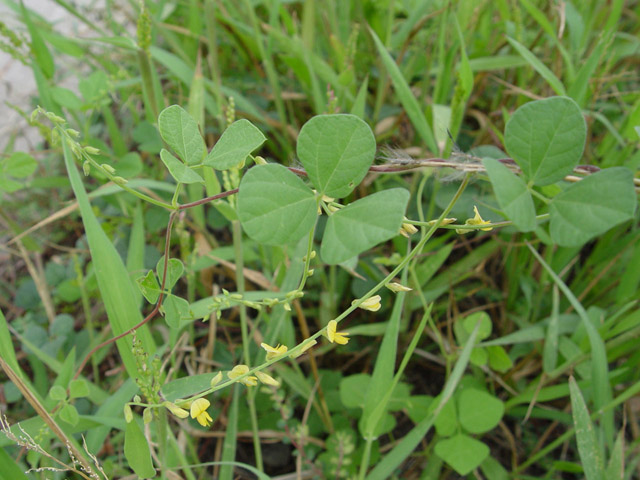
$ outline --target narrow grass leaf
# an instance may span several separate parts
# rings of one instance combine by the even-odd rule
[[[433,131],[427,120],[419,103],[412,93],[408,84],[395,62],[381,41],[373,30],[369,29],[371,35],[375,43],[384,65],[392,81],[395,90],[401,103],[414,126],[430,151],[435,154],[439,152]]]
[[[222,462],[234,462],[236,454],[237,434],[237,430],[239,403],[239,391],[240,387],[237,383],[233,386],[232,395],[231,406],[229,411],[226,429],[222,451]],[[230,480],[234,478],[232,464],[222,465],[220,470],[219,477],[220,480]]]
[[[552,294],[552,310],[549,323],[546,333],[543,352],[543,370],[545,373],[549,373],[555,369],[557,365],[558,351],[559,317],[559,291],[557,286],[554,286]]]
[[[22,2],[20,4],[24,21],[28,28],[31,39],[30,47],[32,54],[32,58],[38,65],[40,69],[46,78],[49,79],[53,78],[55,71],[55,66],[53,58],[40,33],[39,30],[32,21],[29,11]]]
[[[593,392],[595,407],[599,410],[611,401],[612,395],[608,369],[608,364],[605,346],[603,341],[594,325],[590,321],[586,312],[581,304],[569,288],[558,276],[531,245],[527,244],[528,248],[552,278],[554,282],[563,293],[578,315],[587,333],[590,345],[592,358],[591,360]],[[603,424],[607,440],[613,442],[613,411],[608,411],[603,414]]]
[[[23,470],[23,468],[18,465],[13,458],[8,455],[4,448],[0,448],[0,480],[29,480],[29,477],[27,477]]]
[[[368,91],[368,81],[369,79],[368,74],[363,81],[359,89],[355,99],[352,105],[350,113],[364,120],[365,118],[366,99]]]
[[[523,45],[514,39],[507,36],[506,39],[523,58],[527,61],[529,65],[537,71],[547,82],[556,93],[558,95],[566,96],[566,91],[564,86],[551,70],[529,50]]]
[[[594,428],[582,394],[573,376],[569,377],[569,387],[573,417],[574,421],[576,438],[579,454],[585,474],[587,480],[604,480],[604,464],[602,451],[600,449]]]
[[[608,480],[624,480],[624,461],[625,457],[624,452],[624,438],[625,432],[622,428],[617,435],[615,444],[610,456],[608,464],[605,473],[604,478]]]
[[[393,472],[406,458],[412,454],[415,449],[432,427],[435,419],[442,408],[451,397],[455,390],[466,369],[475,344],[480,323],[478,323],[465,344],[459,357],[440,395],[440,400],[435,410],[417,425],[399,441],[396,445],[376,466],[366,477],[369,480],[384,480],[391,477]]]
[[[68,145],[63,141],[64,159],[73,190],[77,199],[86,233],[98,285],[114,336],[123,333],[141,322],[142,318],[128,273],[119,254],[103,230],[95,216],[78,172],[74,163],[72,154]],[[130,377],[134,378],[138,375],[136,361],[131,350],[131,339],[126,337],[116,341],[117,346],[125,367]],[[150,356],[154,353],[156,347],[146,324],[136,330],[137,337],[141,340],[143,348]]]
[[[389,402],[385,397],[393,391],[390,387],[394,374],[396,360],[399,329],[406,293],[401,291],[396,297],[393,308],[376,360],[373,372],[368,387],[360,424],[362,426],[361,431],[365,439],[372,439],[378,423],[385,408],[375,409],[380,404]],[[387,395],[379,395],[385,391]]]

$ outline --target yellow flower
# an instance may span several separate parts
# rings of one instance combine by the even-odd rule
[[[270,386],[279,387],[280,383],[272,377],[264,372],[258,371],[257,370],[256,374],[259,380],[263,383]]]
[[[474,210],[475,214],[474,218],[465,220],[465,225],[486,225],[491,223],[491,222],[483,220],[479,213],[479,212],[476,206],[474,206]],[[470,230],[462,229],[456,229],[456,233],[461,234],[468,233]],[[480,230],[485,231],[490,231],[494,227],[489,227],[485,228],[481,228]]]
[[[375,312],[381,308],[381,295],[375,295],[360,303],[359,308]],[[357,299],[351,303],[357,302]]]
[[[188,417],[189,416],[189,412],[184,409],[179,407],[171,402],[166,401],[162,403],[171,413],[179,418],[183,419]]]
[[[236,365],[228,374],[229,379],[235,379],[245,374],[249,371],[249,367],[246,365]],[[247,386],[257,386],[257,378],[254,376],[247,376],[240,380],[240,382]]]
[[[278,344],[275,348],[265,343],[261,343],[261,347],[266,350],[267,354],[266,355],[266,359],[269,360],[284,354],[289,350],[285,345]]]
[[[391,282],[385,285],[389,290],[390,290],[395,293],[402,292],[407,292],[412,291],[412,289],[401,284],[397,282]]]
[[[347,344],[349,340],[347,332],[336,332],[337,327],[337,323],[335,320],[331,320],[328,324],[327,329],[327,337],[331,343],[336,343],[342,345]]]
[[[197,398],[191,405],[190,409],[190,413],[191,417],[196,419],[198,423],[205,427],[210,426],[213,420],[206,410],[210,406],[210,402],[204,398]]]

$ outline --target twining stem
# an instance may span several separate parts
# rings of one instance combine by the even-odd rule
[[[165,238],[164,261],[161,283],[160,294],[154,308],[143,320],[133,327],[122,333],[103,342],[94,348],[87,354],[78,368],[73,378],[74,379],[78,378],[88,361],[95,352],[108,345],[134,332],[143,325],[150,321],[158,313],[164,297],[164,292],[166,280],[169,256],[169,249],[173,222],[178,212],[174,211],[170,215]]]

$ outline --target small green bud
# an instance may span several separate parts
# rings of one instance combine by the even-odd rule
[[[266,165],[267,163],[267,161],[261,156],[255,156],[254,159],[255,164],[258,165]]]
[[[133,397],[133,401],[136,403],[140,403],[141,401],[141,397],[138,395],[136,395]]]
[[[222,379],[222,372],[218,372],[211,380],[210,385],[212,388],[216,386]]]
[[[108,173],[112,175],[113,175],[117,172],[116,171],[111,165],[105,164],[101,164],[102,169],[106,171]]]
[[[129,181],[124,178],[119,176],[117,176],[113,178],[113,180],[114,182],[120,185],[124,185],[125,184]]]
[[[85,146],[84,149],[85,152],[92,155],[96,155],[100,154],[100,150],[97,148],[90,146]]]
[[[91,165],[90,161],[86,160],[88,161],[83,162],[83,164],[82,166],[84,175],[87,176],[90,174],[91,169]]]
[[[34,109],[36,110],[33,110],[30,116],[30,123],[34,123],[40,113],[38,108]]]
[[[151,408],[145,408],[143,412],[143,420],[144,424],[148,424],[152,421],[153,417],[153,412]]]
[[[133,413],[131,408],[129,404],[125,404],[124,409],[124,415],[126,423],[130,423],[133,419]]]
[[[70,128],[66,129],[66,131],[67,134],[74,138],[78,138],[80,135],[80,134],[77,130]]]

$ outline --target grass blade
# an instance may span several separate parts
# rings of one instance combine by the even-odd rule
[[[73,156],[67,143],[63,142],[64,159],[72,187],[78,202],[86,233],[98,285],[111,327],[114,335],[118,335],[130,329],[141,322],[142,318],[136,298],[133,292],[134,287],[120,256],[114,246],[104,232],[93,212],[89,200],[74,162]],[[117,346],[125,367],[130,377],[135,378],[137,374],[136,360],[131,350],[131,338],[124,337],[116,342]],[[146,352],[152,356],[156,348],[147,325],[143,325],[135,332]]]
[[[369,480],[383,480],[391,477],[394,470],[409,456],[431,428],[437,416],[441,409],[452,396],[458,383],[462,377],[468,364],[476,339],[480,322],[478,322],[469,337],[451,374],[444,386],[437,408],[412,429],[376,466],[366,478]]]
[[[414,126],[430,151],[435,154],[439,152],[433,132],[417,100],[412,93],[408,84],[395,62],[374,31],[369,29],[371,35],[375,43],[381,57],[383,63],[392,81],[395,90],[401,103]]]
[[[583,465],[585,475],[587,480],[604,480],[604,467],[603,456],[598,443],[593,425],[582,394],[573,376],[569,377],[569,386],[573,417],[576,430],[576,439],[578,447],[578,451]]]
[[[592,361],[592,376],[594,395],[594,402],[597,409],[603,408],[612,398],[611,386],[609,381],[608,372],[608,365],[605,346],[603,341],[594,325],[590,321],[586,312],[578,300],[567,286],[558,276],[531,245],[527,244],[529,249],[540,263],[545,269],[573,307],[580,318],[587,333],[591,349]],[[613,441],[613,412],[606,412],[603,417],[603,424],[607,440],[610,445]]]
[[[544,65],[534,54],[523,45],[510,37],[506,37],[507,40],[514,48],[529,64],[532,67],[541,75],[558,95],[566,96],[566,91],[562,83],[549,68]]]

